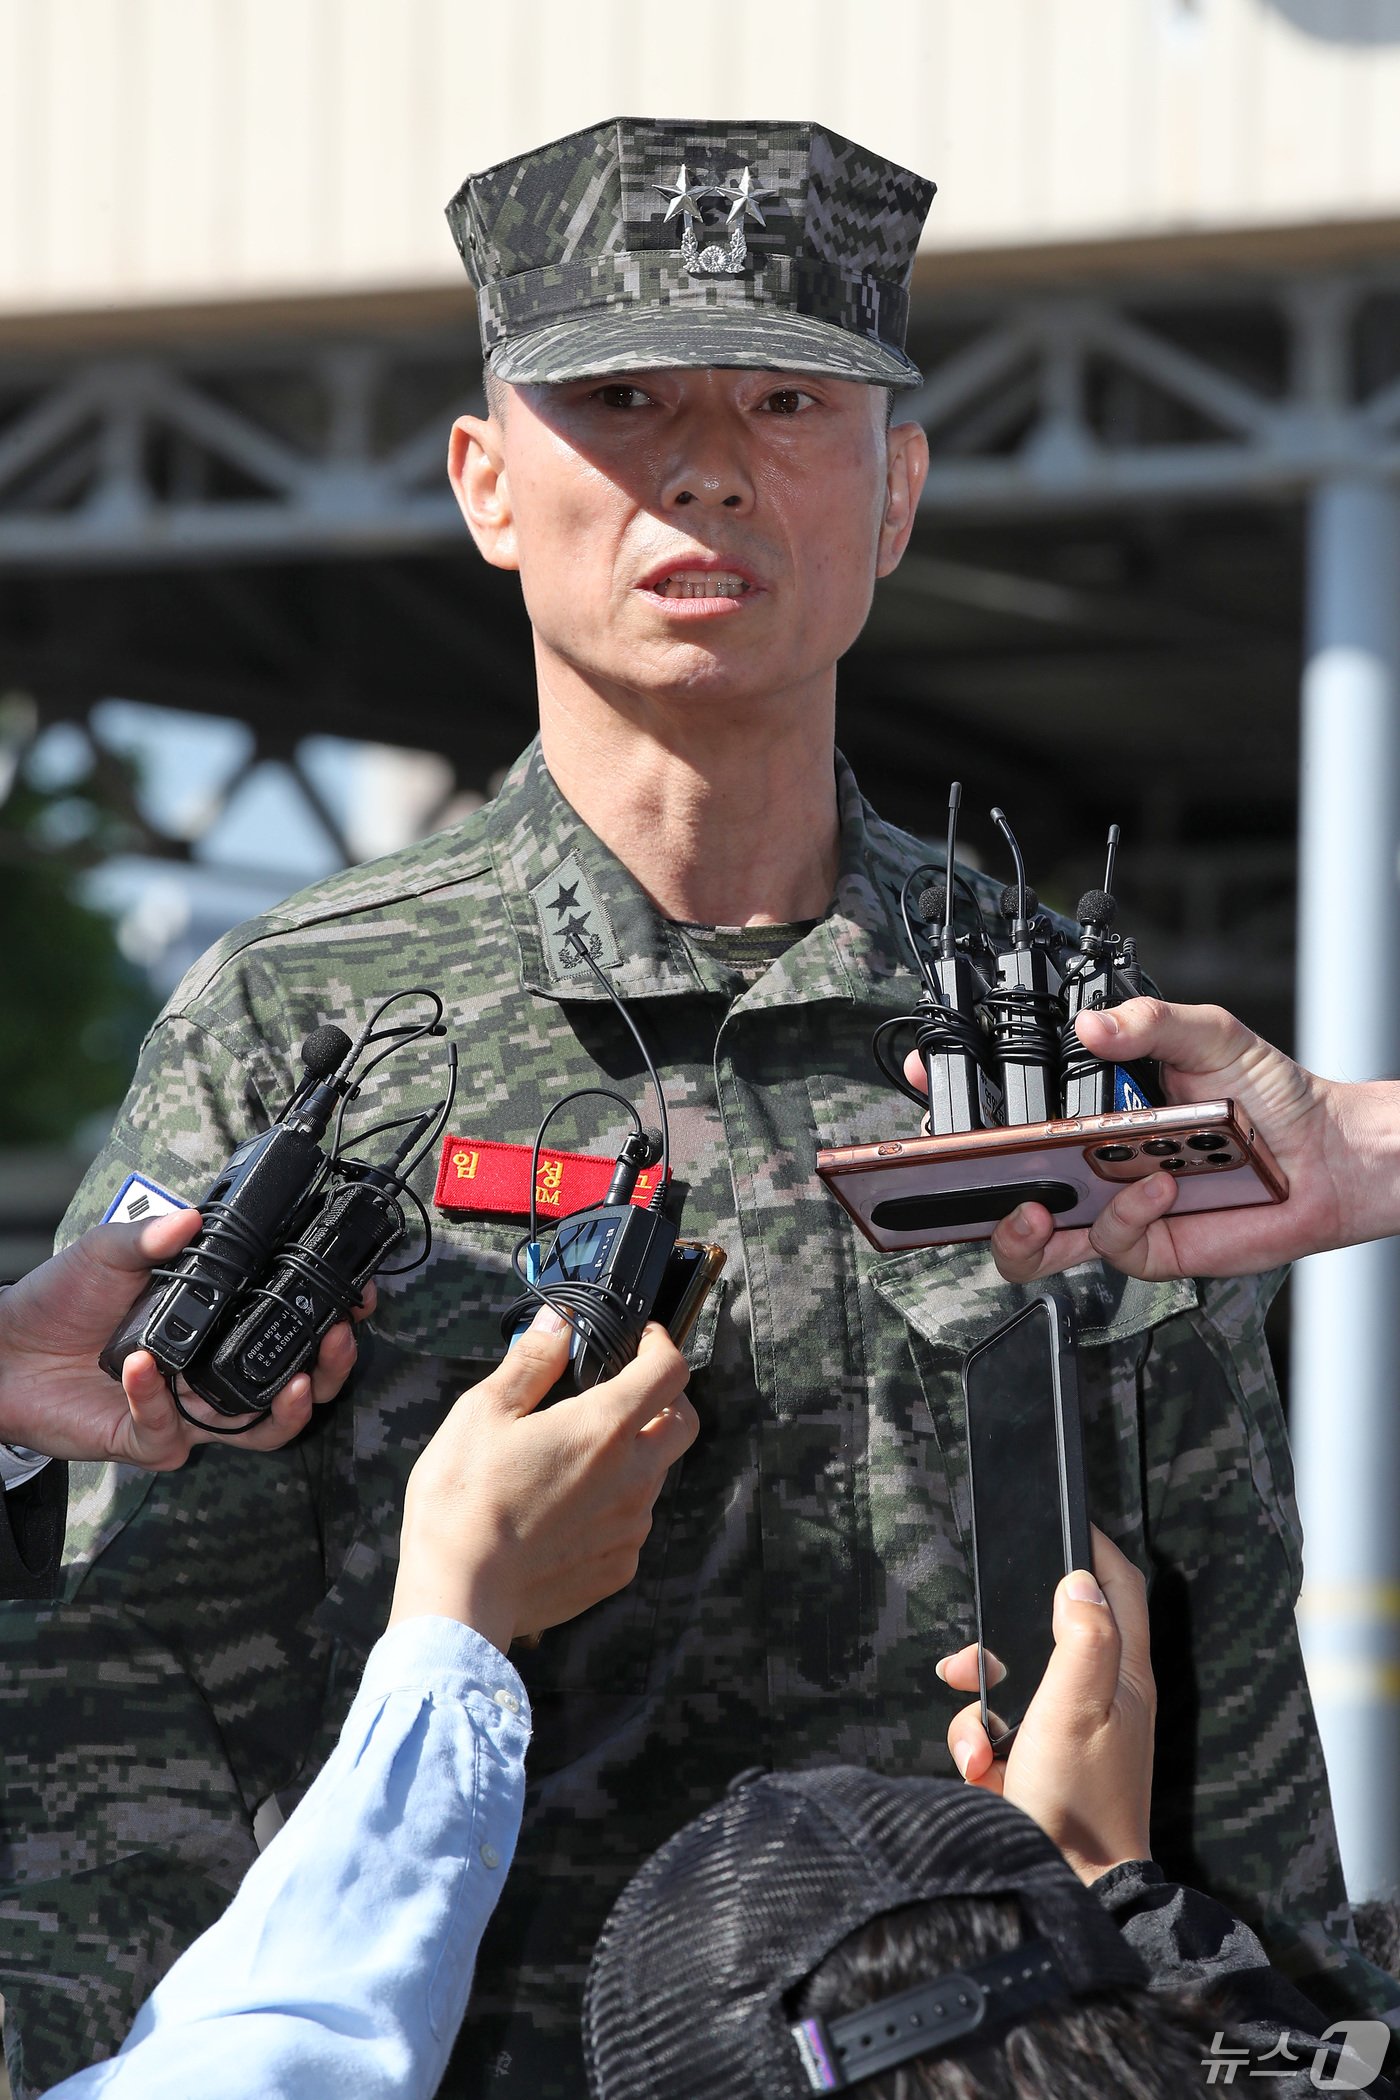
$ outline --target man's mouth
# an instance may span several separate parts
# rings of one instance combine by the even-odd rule
[[[705,571],[679,570],[651,582],[647,587],[657,594],[670,598],[737,598],[748,594],[754,588],[747,578],[736,572],[713,570]]]

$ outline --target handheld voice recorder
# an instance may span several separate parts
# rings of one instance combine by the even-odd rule
[[[670,1137],[666,1100],[654,1061],[631,1015],[578,933],[573,934],[574,950],[603,988],[633,1038],[651,1082],[658,1110],[659,1130],[646,1131],[634,1106],[611,1088],[588,1087],[574,1090],[554,1102],[538,1126],[531,1172],[530,1231],[515,1249],[514,1264],[525,1291],[506,1308],[500,1324],[509,1348],[519,1339],[541,1304],[550,1305],[570,1327],[569,1364],[561,1387],[578,1394],[619,1373],[635,1356],[676,1249],[680,1201],[670,1185]],[[536,1203],[539,1153],[550,1121],[564,1108],[588,1096],[607,1099],[623,1109],[632,1126],[617,1155],[603,1201],[560,1219],[547,1249],[541,1244]],[[659,1167],[654,1191],[645,1206],[633,1201],[642,1168]]]
[[[961,786],[950,792],[945,867],[920,866],[906,879],[899,903],[922,988],[913,1011],[882,1021],[872,1038],[872,1056],[885,1078],[924,1112],[922,1134],[820,1149],[815,1169],[873,1245],[887,1251],[990,1238],[1000,1220],[1026,1200],[1043,1204],[1058,1228],[1088,1226],[1124,1183],[1164,1168],[1180,1182],[1173,1215],[1276,1203],[1288,1195],[1287,1178],[1236,1104],[1226,1100],[1172,1106],[1162,1102],[1157,1068],[1099,1060],[1077,1038],[1078,1015],[1111,1007],[1143,990],[1135,942],[1115,929],[1117,907],[1111,888],[1120,829],[1110,828],[1104,884],[1078,900],[1078,942],[1041,910],[1009,823],[1000,808],[991,813],[1011,852],[1016,878],[1000,895],[1001,937],[991,931],[981,901],[954,864]],[[973,912],[966,932],[954,930],[954,889],[961,889]],[[922,1066],[924,1087],[910,1083],[904,1051]]]
[[[376,1161],[349,1156],[345,1113],[377,1066],[423,1039],[445,1036],[442,1000],[433,992],[417,987],[383,1000],[355,1042],[334,1024],[315,1029],[302,1047],[303,1077],[272,1126],[239,1145],[199,1203],[201,1231],[185,1250],[157,1270],[98,1358],[102,1368],[118,1380],[127,1357],[137,1349],[150,1350],[183,1417],[222,1436],[244,1433],[262,1419],[287,1381],[310,1365],[328,1329],[357,1305],[363,1286],[407,1236],[405,1202],[415,1208],[423,1228],[423,1250],[398,1272],[420,1265],[431,1243],[430,1220],[408,1182],[450,1113],[456,1081],[457,1049],[446,1046],[446,1091],[435,1109],[389,1117],[355,1139],[358,1144],[400,1129],[406,1131],[388,1159]],[[179,1382],[221,1417],[243,1418],[236,1430],[188,1413]],[[383,1018],[404,1000],[426,1002],[427,1017],[395,1023]]]

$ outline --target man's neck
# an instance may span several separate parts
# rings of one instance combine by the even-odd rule
[[[545,761],[560,792],[670,919],[709,925],[785,924],[822,917],[834,893],[839,857],[839,829],[833,759],[834,674],[829,692],[803,696],[807,707],[765,708],[761,719],[698,709],[695,727],[668,718],[645,725],[571,681],[541,680],[541,735]]]

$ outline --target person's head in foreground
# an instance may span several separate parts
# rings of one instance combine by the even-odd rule
[[[838,1767],[744,1779],[657,1852],[623,1892],[606,1925],[590,1969],[583,2026],[592,2100],[807,2100],[814,2093],[851,2091],[873,2100],[1103,2100],[1131,2092],[1135,2100],[1175,2100],[1197,2088],[1218,2022],[1187,1997],[1148,1991],[1146,1972],[1112,1920],[1034,1821],[1002,1799],[951,1780],[886,1778],[854,1768]]]

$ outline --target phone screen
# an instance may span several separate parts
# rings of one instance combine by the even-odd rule
[[[1053,1648],[1053,1597],[1059,1581],[1074,1565],[1088,1565],[1090,1548],[1083,1492],[1083,1465],[1077,1399],[1061,1309],[1050,1299],[1039,1299],[967,1356],[964,1367],[978,1637],[981,1650],[984,1720],[996,1748],[1007,1748],[1043,1675]]]

